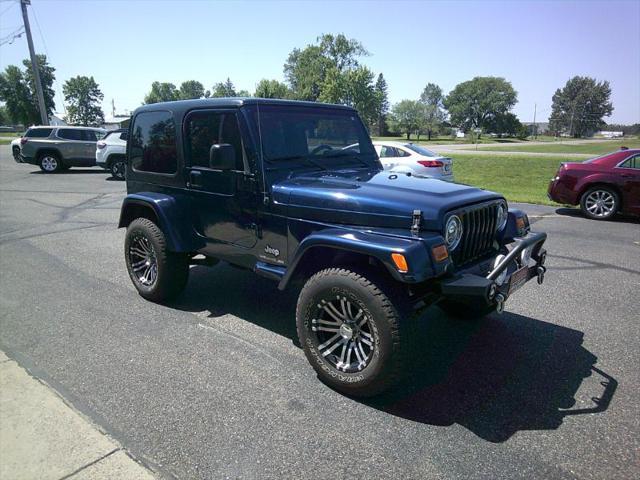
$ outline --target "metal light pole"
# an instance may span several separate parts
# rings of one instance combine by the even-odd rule
[[[32,68],[34,74],[34,78],[38,102],[42,125],[49,125],[49,121],[45,104],[44,97],[37,60],[35,53],[30,27],[26,6],[30,4],[30,0],[20,0],[24,25],[28,43]]]

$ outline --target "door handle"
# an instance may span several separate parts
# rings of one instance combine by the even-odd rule
[[[202,172],[196,170],[192,170],[189,174],[189,181],[187,185],[189,187],[195,188],[200,187],[202,187],[201,178],[202,180]]]

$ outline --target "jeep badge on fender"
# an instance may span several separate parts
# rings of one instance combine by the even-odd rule
[[[128,135],[126,177],[128,194],[122,205],[119,227],[127,227],[124,250],[128,272],[139,294],[153,302],[166,302],[180,294],[187,282],[190,265],[224,261],[278,282],[283,290],[295,279],[305,281],[296,308],[297,333],[305,354],[322,381],[350,396],[372,396],[392,386],[401,378],[408,317],[418,308],[437,301],[448,312],[471,317],[502,311],[509,296],[534,277],[542,284],[545,273],[545,233],[531,233],[528,217],[521,210],[509,209],[502,195],[472,187],[414,175],[385,173],[361,119],[353,108],[337,105],[279,100],[230,98],[192,100],[144,105],[133,113]]]

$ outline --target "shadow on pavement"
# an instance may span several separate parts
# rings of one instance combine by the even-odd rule
[[[388,394],[359,402],[398,417],[425,424],[443,426],[460,424],[485,440],[492,442],[504,442],[520,430],[548,430],[558,428],[566,416],[601,412],[607,409],[617,387],[617,381],[596,367],[597,357],[583,347],[583,332],[512,313],[490,316],[475,322],[467,322],[449,317],[437,307],[430,307],[415,322],[411,337],[407,380]],[[171,307],[188,311],[208,311],[212,319],[228,313],[297,342],[295,324],[295,308],[298,291],[279,292],[273,282],[222,264],[213,270],[203,267],[192,267],[189,285],[183,296]],[[576,408],[576,395],[584,379],[592,375],[598,380],[598,396],[591,399],[592,404],[585,408]]]
[[[555,213],[559,215],[583,219],[588,220],[583,214],[579,208],[560,207],[555,210]],[[620,223],[639,223],[640,219],[629,216],[624,216],[620,214],[616,214],[611,220],[606,220],[603,222]],[[589,220],[596,222],[602,220]]]

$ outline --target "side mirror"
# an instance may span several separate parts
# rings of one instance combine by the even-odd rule
[[[125,131],[121,133],[120,138],[121,140],[128,141],[128,131]]]
[[[236,165],[235,150],[233,146],[229,144],[215,144],[210,147],[209,156],[209,167],[216,170],[230,170],[235,169]]]

